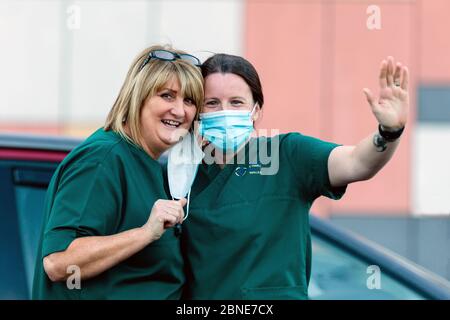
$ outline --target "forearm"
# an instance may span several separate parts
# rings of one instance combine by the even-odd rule
[[[398,146],[401,138],[399,138],[395,141],[386,143],[386,147],[382,152],[381,149],[383,148],[377,148],[374,144],[373,140],[375,135],[378,134],[378,130],[364,139],[356,145],[352,152],[352,156],[353,162],[356,167],[355,170],[361,178],[368,179],[372,177],[390,160]]]
[[[111,268],[141,250],[152,241],[152,235],[144,228],[136,228],[113,235],[109,236],[95,236],[78,238],[73,241],[65,251],[52,254],[44,258],[44,266],[49,277],[54,281],[64,281],[71,275],[67,273],[67,267],[74,265],[80,268],[82,280],[91,278]]]

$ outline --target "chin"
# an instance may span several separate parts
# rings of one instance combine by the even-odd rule
[[[186,128],[180,127],[176,129],[175,129],[169,133],[165,134],[164,135],[165,139],[164,140],[169,142],[173,144],[177,142],[188,133],[189,129],[190,128]]]
[[[170,135],[163,135],[165,136],[161,136],[160,139],[161,143],[165,145],[166,147],[170,147],[177,143],[178,141],[174,139],[172,139]]]

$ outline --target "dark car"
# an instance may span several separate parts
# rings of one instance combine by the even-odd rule
[[[82,140],[69,138],[16,135],[2,134],[0,138],[0,203],[1,207],[0,240],[0,299],[30,299],[36,254],[42,222],[46,189],[59,162]],[[310,215],[312,250],[312,271],[309,289],[310,299],[450,299],[450,282],[424,269],[384,248],[348,231],[335,227],[330,222]]]

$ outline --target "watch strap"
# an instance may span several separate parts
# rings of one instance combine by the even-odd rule
[[[390,142],[397,140],[402,134],[405,128],[405,127],[402,128],[395,131],[389,131],[383,130],[383,128],[380,123],[378,127],[379,134],[387,141]]]

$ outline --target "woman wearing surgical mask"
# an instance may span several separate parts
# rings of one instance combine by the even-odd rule
[[[311,270],[311,246],[308,216],[309,210],[315,199],[321,196],[337,199],[342,197],[349,183],[370,179],[388,162],[399,144],[399,138],[405,126],[408,112],[408,70],[399,63],[394,65],[392,56],[382,62],[380,72],[380,96],[376,100],[369,90],[364,90],[373,113],[379,124],[373,133],[355,146],[344,146],[296,133],[283,134],[269,138],[262,137],[250,138],[254,122],[260,117],[264,101],[260,80],[254,67],[246,60],[240,57],[217,53],[202,64],[202,73],[205,79],[205,100],[200,117],[199,133],[209,144],[204,148],[205,158],[199,169],[191,194],[191,215],[183,225],[182,242],[186,254],[187,274],[187,283],[184,297],[188,299],[308,299],[308,286]],[[269,164],[264,158],[277,163],[274,170],[266,170]]]
[[[49,186],[44,213],[45,218],[36,266],[33,291],[33,299],[180,299],[185,278],[179,238],[175,234],[175,225],[181,223],[184,215],[183,208],[187,199],[172,200],[167,197],[162,168],[158,161],[160,155],[178,142],[179,132],[186,132],[191,126],[203,101],[203,82],[197,58],[182,51],[160,46],[153,46],[140,53],[131,65],[124,83],[103,127],[99,129],[67,156],[57,169]]]

